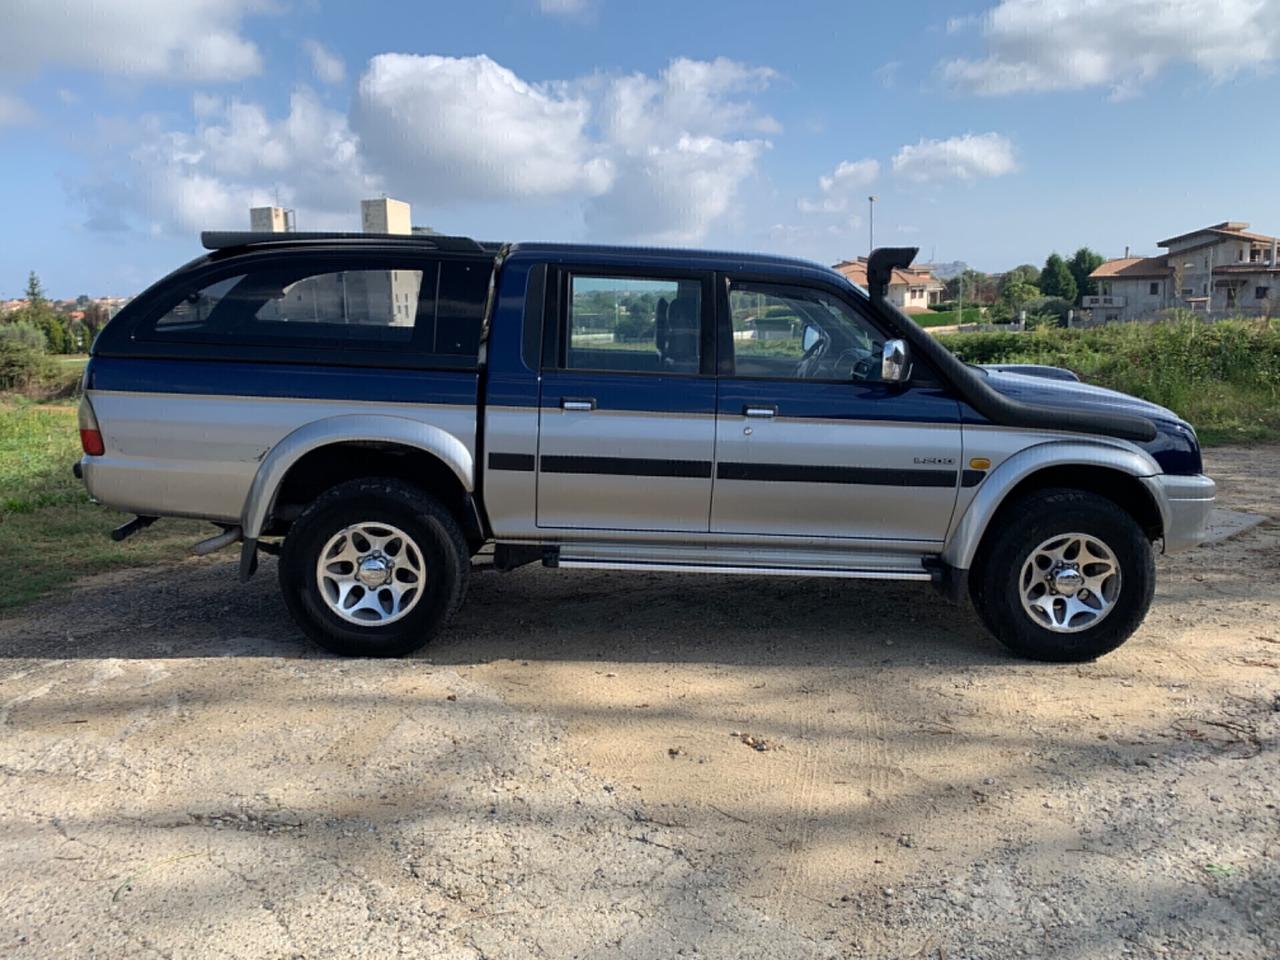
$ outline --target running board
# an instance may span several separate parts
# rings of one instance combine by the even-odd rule
[[[826,567],[766,566],[684,563],[632,560],[573,559],[562,556],[546,565],[566,569],[582,569],[679,573],[698,573],[734,575],[778,576],[908,581],[929,581],[933,579],[930,573],[922,569],[869,569]]]

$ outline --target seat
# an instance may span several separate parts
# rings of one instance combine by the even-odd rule
[[[663,368],[671,372],[684,373],[698,373],[700,368],[698,352],[700,337],[699,297],[695,294],[678,296],[670,304],[667,311],[665,342],[659,342]]]

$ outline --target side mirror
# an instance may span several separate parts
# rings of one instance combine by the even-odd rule
[[[802,350],[805,354],[814,347],[821,339],[821,333],[814,325],[806,325],[803,332],[802,339]]]
[[[905,341],[898,339],[894,339],[885,342],[883,349],[881,376],[882,381],[893,383],[903,383],[909,380],[912,366]]]

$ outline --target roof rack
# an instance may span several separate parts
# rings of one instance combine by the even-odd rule
[[[333,241],[352,243],[399,244],[442,251],[477,253],[490,252],[494,245],[484,245],[470,238],[437,234],[386,234],[343,232],[286,232],[222,231],[205,231],[200,234],[204,249],[215,251],[262,245],[300,244]]]

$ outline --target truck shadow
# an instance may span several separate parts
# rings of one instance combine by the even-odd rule
[[[877,663],[888,657],[962,664],[1009,661],[968,609],[949,605],[926,584],[698,575],[550,571],[531,566],[510,574],[486,573],[474,575],[466,604],[442,636],[415,656],[438,664],[472,664],[502,659],[765,663]],[[238,585],[232,563],[182,565],[175,569],[133,571],[99,578],[63,597],[32,604],[0,622],[0,659],[247,657],[317,658],[330,656],[310,643],[291,621],[278,594],[274,561],[268,558],[249,585]]]

